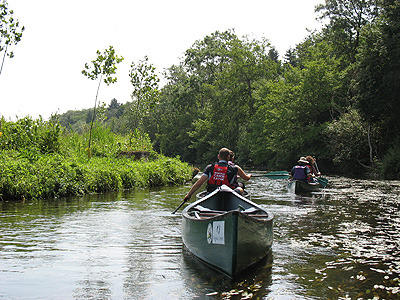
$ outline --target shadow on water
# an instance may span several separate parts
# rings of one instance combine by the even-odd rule
[[[234,279],[230,278],[211,267],[190,253],[187,248],[183,247],[182,251],[183,263],[183,276],[186,280],[186,284],[187,288],[192,290],[193,294],[201,297],[205,299],[214,299],[218,298],[231,299],[240,299],[248,297],[255,297],[261,298],[269,294],[268,286],[271,284],[272,278],[273,255],[271,251],[264,259],[254,265]]]
[[[341,177],[329,177],[330,183],[327,189],[304,196],[289,194],[285,180],[272,180],[260,177],[247,184],[253,200],[274,214],[274,242],[271,254],[258,265],[234,280],[210,268],[182,247],[181,230],[181,214],[170,214],[181,202],[190,185],[65,199],[26,202],[24,203],[0,201],[0,299],[251,299],[379,299],[400,299],[400,182],[355,180]]]

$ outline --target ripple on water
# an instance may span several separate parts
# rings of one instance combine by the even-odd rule
[[[340,177],[329,177],[330,184],[327,189],[305,196],[292,195],[287,190],[285,180],[275,180],[259,177],[251,180],[247,185],[253,200],[274,214],[274,242],[271,255],[261,264],[234,282],[209,268],[182,248],[180,214],[171,215],[171,211],[181,202],[189,186],[128,193],[121,195],[97,195],[93,197],[22,204],[2,204],[0,216],[0,298],[36,298],[47,299],[60,298],[155,299],[163,298],[188,299],[198,298],[233,299],[244,298],[251,294],[253,298],[268,299],[325,299],[352,298],[371,299],[375,296],[386,299],[395,299],[399,295],[400,261],[400,234],[398,229],[400,224],[400,182],[354,180]]]

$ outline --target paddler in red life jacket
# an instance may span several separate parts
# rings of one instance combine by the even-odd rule
[[[221,148],[218,155],[218,162],[208,165],[205,169],[202,175],[193,185],[187,194],[184,198],[184,200],[189,200],[194,193],[199,188],[203,185],[203,183],[207,182],[207,191],[211,192],[221,185],[225,184],[233,189],[237,188],[234,184],[237,175],[238,175],[245,180],[249,180],[252,174],[246,175],[240,167],[236,166],[232,166],[228,164],[230,150],[226,148]],[[241,190],[235,190],[239,192]]]
[[[305,157],[300,157],[299,161],[298,159],[298,164],[292,168],[291,172],[292,180],[297,180],[301,181],[308,182],[311,177],[311,172],[308,166],[307,167],[308,162]]]

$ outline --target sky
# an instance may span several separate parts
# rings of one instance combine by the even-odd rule
[[[267,38],[282,57],[288,49],[303,41],[309,30],[321,28],[313,8],[323,0],[205,0],[201,1],[179,0],[67,0],[8,0],[8,8],[14,10],[14,15],[25,28],[21,41],[13,49],[15,57],[11,59],[6,58],[0,78],[0,115],[11,121],[27,116],[48,118],[53,114],[93,107],[98,83],[85,77],[81,74],[85,64],[95,59],[97,50],[102,51],[112,45],[118,55],[124,57],[124,61],[118,65],[117,83],[109,86],[101,84],[98,99],[108,105],[114,97],[121,103],[131,101],[130,95],[132,91],[128,76],[131,63],[136,63],[146,55],[160,74],[167,68],[181,61],[185,53],[195,42],[216,31],[234,30],[239,37],[246,35],[255,39]],[[4,53],[0,53],[1,60]]]

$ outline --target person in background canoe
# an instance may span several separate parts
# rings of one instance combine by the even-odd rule
[[[229,150],[229,155],[228,164],[232,166],[235,166],[234,159],[235,161],[235,155],[233,151],[231,150]]]
[[[235,165],[232,166],[228,164],[230,154],[230,150],[226,148],[221,148],[218,154],[218,162],[208,165],[205,169],[202,175],[192,186],[189,191],[184,198],[184,202],[185,201],[189,200],[194,193],[203,185],[203,183],[207,182],[207,191],[211,192],[220,186],[224,184],[239,192],[234,185],[234,181],[238,175],[245,180],[250,179],[251,175],[245,174],[241,168]]]
[[[318,169],[316,165],[316,159],[309,155],[305,157],[308,162],[307,166],[309,167],[310,171],[312,176],[317,176],[317,177],[321,175],[321,174]]]
[[[234,166],[238,168],[238,174],[233,184],[236,187],[235,190],[236,191],[243,195],[244,193],[245,186],[244,183],[238,181],[238,178],[242,178],[247,181],[248,180],[250,179],[252,175],[250,174],[246,174],[241,167],[235,164],[235,155],[233,151],[229,149],[230,153],[228,163],[230,166]],[[242,174],[243,174],[243,176],[239,175]]]
[[[310,182],[310,181],[312,177],[311,172],[308,166],[306,165],[309,163],[306,159],[305,157],[300,157],[299,161],[298,159],[298,164],[293,167],[291,171],[291,174],[292,180],[297,180],[306,182]]]

